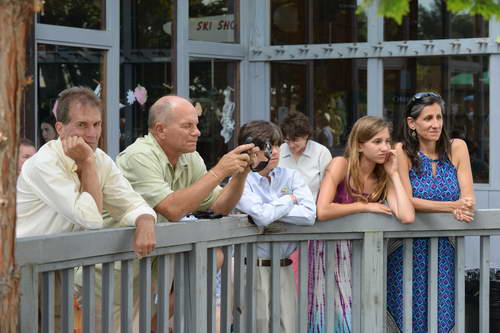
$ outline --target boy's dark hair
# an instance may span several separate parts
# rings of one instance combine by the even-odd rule
[[[238,137],[238,144],[240,145],[245,143],[250,136],[252,138],[252,142],[257,146],[262,149],[264,148],[266,142],[269,142],[270,144],[279,146],[282,142],[282,136],[281,131],[279,127],[273,123],[266,121],[260,120],[252,121],[243,125],[240,129]]]
[[[300,137],[311,137],[311,129],[308,117],[302,112],[292,111],[288,115],[284,120],[281,126],[281,129],[283,133],[284,138],[288,139],[292,139]]]
[[[19,141],[19,146],[23,145],[24,146],[31,146],[36,148],[34,142],[27,138],[21,138]]]
[[[57,121],[67,124],[70,120],[69,115],[70,107],[76,103],[84,105],[88,105],[99,108],[102,113],[102,105],[100,100],[89,87],[73,87],[63,90],[59,95],[58,99],[58,103],[56,111],[56,115]]]

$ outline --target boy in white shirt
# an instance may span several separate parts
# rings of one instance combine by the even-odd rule
[[[316,206],[311,192],[301,175],[295,170],[279,167],[280,146],[282,139],[280,129],[272,123],[265,121],[253,121],[241,126],[238,141],[240,145],[249,141],[256,144],[260,149],[257,155],[259,161],[269,161],[264,168],[265,163],[258,166],[254,165],[255,172],[248,175],[243,194],[236,208],[252,217],[256,225],[260,227],[266,227],[273,222],[277,221],[299,225],[313,225],[316,217]],[[292,260],[287,257],[297,248],[297,242],[280,242],[280,309],[281,316],[280,320],[281,332],[288,333],[296,333],[297,307],[297,296],[295,290],[295,282],[292,267]],[[271,273],[271,250],[270,243],[257,243],[256,297],[257,306],[256,312],[258,333],[266,333],[270,331],[271,307],[271,287],[270,283]]]

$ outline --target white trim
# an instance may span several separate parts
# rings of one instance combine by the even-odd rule
[[[106,53],[104,80],[106,96],[106,119],[105,123],[106,129],[106,142],[107,154],[114,159],[119,154],[120,122],[119,115],[120,109],[119,104],[120,74],[120,1],[106,0],[106,24],[107,30],[112,37],[111,39],[112,43],[111,47]]]
[[[245,58],[245,52],[243,46],[236,44],[223,43],[200,41],[187,41],[187,49],[189,53],[190,57],[204,57],[213,58],[232,59],[241,60]]]
[[[112,32],[108,31],[86,29],[60,26],[37,23],[35,27],[35,35],[37,43],[63,45],[67,46],[84,47],[99,49],[110,49],[114,44]],[[114,14],[109,12],[107,11],[107,16]],[[116,29],[119,31],[119,25]]]

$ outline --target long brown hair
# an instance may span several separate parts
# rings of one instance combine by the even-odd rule
[[[378,133],[386,128],[390,128],[390,124],[382,119],[377,117],[369,116],[364,116],[356,121],[349,135],[346,149],[344,155],[348,162],[348,168],[346,182],[346,187],[350,195],[360,201],[369,202],[378,202],[386,199],[387,193],[387,186],[389,178],[382,164],[376,164],[374,171],[377,180],[377,184],[374,191],[367,196],[363,194],[363,185],[361,179],[360,159],[362,153],[359,151],[360,145],[370,140]]]

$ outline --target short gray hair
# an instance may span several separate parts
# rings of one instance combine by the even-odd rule
[[[148,128],[152,130],[156,122],[162,122],[166,123],[168,121],[168,117],[171,111],[173,106],[168,100],[164,100],[164,101],[154,103],[150,108],[148,116]]]

